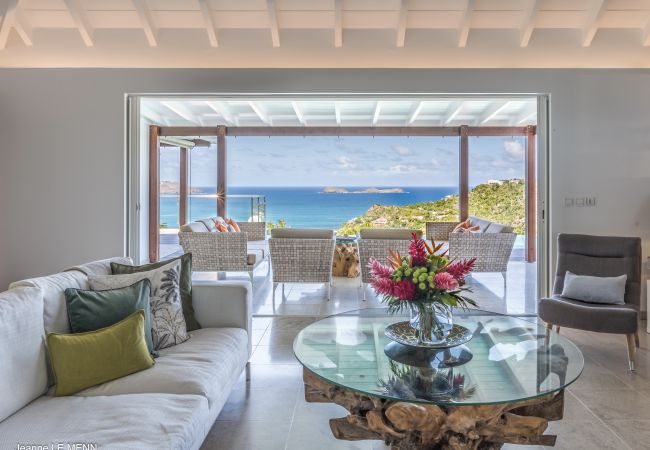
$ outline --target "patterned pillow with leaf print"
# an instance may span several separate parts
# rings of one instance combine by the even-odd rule
[[[91,290],[99,290],[114,289],[129,286],[143,279],[148,279],[151,284],[151,290],[150,303],[153,345],[155,349],[159,350],[179,344],[189,339],[185,320],[183,315],[180,288],[180,273],[181,265],[180,260],[175,260],[166,265],[150,271],[119,275],[90,275],[88,279]]]

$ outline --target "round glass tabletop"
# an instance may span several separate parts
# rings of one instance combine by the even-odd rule
[[[584,363],[582,353],[572,342],[555,332],[551,332],[547,343],[545,327],[538,325],[536,317],[520,318],[475,310],[454,312],[454,323],[464,326],[472,332],[472,339],[464,345],[442,350],[418,349],[395,343],[385,336],[384,331],[388,325],[409,319],[403,315],[388,315],[386,308],[370,308],[336,315],[317,321],[300,331],[293,344],[295,355],[304,367],[326,381],[362,394],[400,401],[431,403],[442,405],[477,405],[515,402],[551,394],[565,388],[578,378],[582,371]]]

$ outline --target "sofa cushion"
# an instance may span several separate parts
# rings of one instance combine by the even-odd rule
[[[271,230],[271,238],[282,238],[305,239],[334,239],[334,231],[327,229],[303,229],[281,228],[275,228]]]
[[[476,216],[470,216],[468,218],[470,225],[479,227],[479,232],[485,232],[491,222],[487,220],[475,217]]]
[[[492,222],[487,227],[484,231],[486,233],[512,233],[513,231],[512,227],[505,225]]]
[[[116,257],[112,258],[96,261],[72,267],[65,271],[77,270],[89,275],[110,275],[112,272],[112,265],[116,264],[133,265],[133,260],[129,257]]]
[[[18,443],[50,444],[65,443],[94,443],[102,450],[145,449],[198,449],[208,428],[209,414],[207,402],[202,396],[192,396],[139,394],[140,395],[98,397],[41,397],[0,424],[0,448],[15,449]]]
[[[49,276],[29,279],[16,282],[11,284],[9,288],[24,287],[36,287],[42,290],[44,303],[43,316],[45,332],[69,333],[70,329],[67,315],[64,291],[68,288],[89,289],[86,275],[80,271],[74,270],[72,271],[59,273]]]
[[[43,317],[43,295],[40,289],[32,287],[21,287],[0,293],[0,422],[45,392],[48,384],[44,338]]]
[[[67,396],[92,386],[122,377],[151,367],[155,363],[147,347],[144,330],[145,314],[144,310],[138,310],[124,319],[110,326],[94,331],[72,334],[49,333],[47,337],[47,343],[51,362],[56,381],[55,396]]]
[[[207,399],[211,405],[219,402],[230,394],[230,388],[240,375],[248,359],[248,337],[245,330],[236,328],[205,328],[191,332],[191,339],[176,346],[161,350],[155,365],[149,369],[88,389],[77,394],[81,396],[106,396],[136,393],[157,393],[201,395]]]
[[[394,240],[409,240],[412,238],[412,234],[415,233],[418,237],[422,237],[422,231],[418,229],[384,228],[362,228],[359,232],[360,237],[363,239],[371,239]]]
[[[212,219],[209,218],[205,219],[201,219],[197,221],[203,223],[209,232],[214,232],[216,228],[215,222]]]

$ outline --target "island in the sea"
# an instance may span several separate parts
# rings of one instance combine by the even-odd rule
[[[328,186],[323,189],[322,193],[331,194],[386,194],[390,193],[393,194],[398,193],[400,194],[407,193],[404,189],[400,188],[378,188],[372,187],[351,191],[345,188],[341,187]]]
[[[180,183],[175,181],[161,181],[160,184],[159,191],[161,195],[180,195]],[[188,194],[201,194],[202,192],[200,188],[190,187]]]

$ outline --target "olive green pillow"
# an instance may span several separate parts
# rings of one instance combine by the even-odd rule
[[[192,254],[188,253],[176,258],[139,266],[132,266],[111,262],[111,270],[113,275],[138,273],[153,270],[161,267],[173,261],[180,259],[181,264],[180,279],[180,288],[183,316],[184,316],[188,332],[202,328],[196,319],[192,301],[192,284],[191,280],[192,274]]]
[[[94,331],[114,324],[140,309],[144,310],[145,315],[144,328],[146,343],[151,354],[158,356],[153,347],[150,299],[151,283],[147,278],[124,288],[95,291],[69,288],[64,291],[69,322],[72,333]]]
[[[154,360],[150,354],[145,340],[144,329],[145,314],[143,310],[139,310],[117,323],[96,331],[74,334],[48,333],[47,344],[56,385],[53,396],[63,396],[70,395],[91,387],[149,368],[154,364]]]

